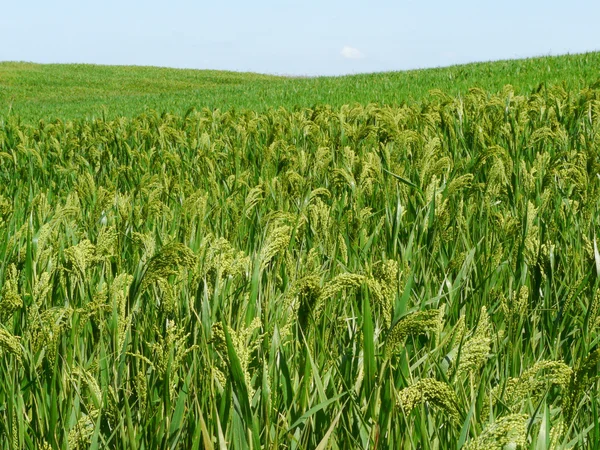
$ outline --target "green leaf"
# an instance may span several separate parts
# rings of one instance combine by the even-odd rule
[[[465,420],[462,426],[461,431],[457,445],[456,449],[460,450],[465,443],[469,435],[470,423],[475,407],[475,403],[472,403],[471,407]]]
[[[423,193],[421,189],[415,184],[409,180],[398,175],[384,168],[382,168],[384,172],[388,173],[390,175],[400,182],[409,186],[415,189],[422,195]]]
[[[366,419],[372,417],[374,406],[372,399],[375,383],[376,363],[375,359],[374,338],[374,329],[369,298],[367,294],[363,296],[363,362],[364,370],[363,391],[368,404]]]
[[[319,444],[316,448],[316,450],[325,450],[327,447],[327,445],[332,433],[336,426],[344,410],[344,407],[342,407],[339,412],[336,416],[328,430]]]
[[[345,395],[347,394],[344,392],[314,406],[307,411],[288,428],[288,433],[292,432],[295,428],[305,423],[307,419],[316,413],[324,409],[332,403],[335,402]]]
[[[254,261],[253,266],[253,270],[251,280],[250,290],[250,294],[246,312],[246,319],[245,323],[247,326],[251,323],[255,316],[256,312],[256,305],[258,297],[259,288],[261,272],[260,269],[260,259],[258,254]]]
[[[171,419],[169,430],[169,436],[170,444],[172,449],[176,447],[178,442],[178,436],[180,435],[185,411],[186,402],[189,391],[188,392],[192,372],[190,371],[187,376],[183,386],[179,394],[173,415]]]

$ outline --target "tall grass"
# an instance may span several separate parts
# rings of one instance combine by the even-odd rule
[[[599,182],[600,90],[567,91],[560,86],[520,96],[508,85],[497,95],[476,88],[460,98],[438,93],[428,101],[400,106],[322,106],[297,110],[191,111],[187,115],[145,114],[131,118],[44,122],[29,126],[9,117],[0,124],[0,448],[461,448],[593,448],[598,441],[598,328],[600,324]]]

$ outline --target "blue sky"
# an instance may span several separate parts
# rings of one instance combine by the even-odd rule
[[[445,66],[459,63],[600,50],[600,0],[440,1],[373,0],[369,1],[310,0],[202,1],[172,0],[120,1],[50,0],[10,1],[6,0],[0,15],[0,61],[29,61],[43,63],[79,63],[148,65],[204,69],[220,69],[291,75],[328,75]]]

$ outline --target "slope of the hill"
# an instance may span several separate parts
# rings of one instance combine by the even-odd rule
[[[568,90],[576,90],[599,81],[600,51],[583,54],[478,63],[442,68],[333,77],[299,78],[217,71],[172,69],[151,67],[56,64],[47,65],[9,62],[0,63],[0,118],[13,113],[26,122],[55,118],[70,119],[107,115],[111,117],[123,115],[132,116],[149,109],[183,114],[190,108],[248,108],[258,110],[282,107],[289,109],[327,103],[335,107],[345,104],[376,102],[382,104],[395,104],[420,100],[428,96],[433,89],[440,89],[451,95],[465,94],[469,88],[479,87],[491,92],[498,92],[506,84],[512,84],[517,93],[526,93],[548,84],[564,84]]]

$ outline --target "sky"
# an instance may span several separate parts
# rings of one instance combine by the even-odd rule
[[[302,76],[331,75],[437,67],[470,62],[552,55],[600,50],[600,0],[506,0],[502,1],[480,0],[431,1],[403,0],[306,0],[204,1],[106,0],[93,2],[84,0],[39,0],[19,1],[3,0],[0,17],[0,61],[25,61],[41,63],[84,63],[120,65],[146,65],[183,68],[228,70]]]

